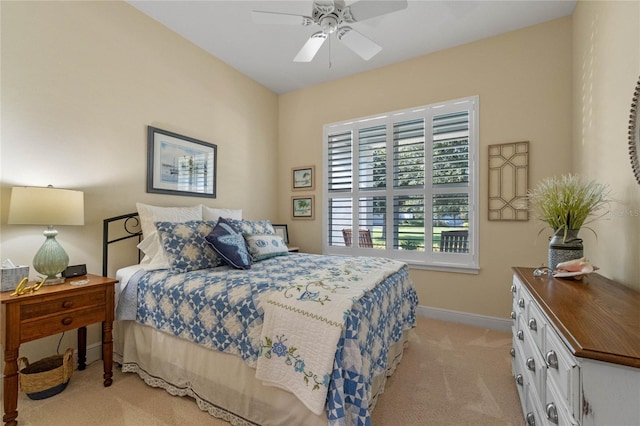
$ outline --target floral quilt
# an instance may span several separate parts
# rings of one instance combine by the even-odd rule
[[[338,275],[351,273],[355,264],[365,265],[372,258],[349,258],[303,254],[292,254],[272,258],[253,264],[250,270],[237,270],[225,266],[212,269],[173,274],[167,270],[149,272],[141,277],[138,283],[138,305],[136,317],[139,322],[207,347],[239,356],[250,366],[256,367],[259,356],[269,350],[291,363],[292,368],[304,372],[304,357],[282,336],[271,341],[261,340],[265,308],[267,302],[300,283],[300,278],[331,272]],[[404,331],[414,326],[417,297],[409,276],[407,266],[403,266],[352,301],[350,309],[345,312],[330,374],[315,378],[307,377],[305,386],[324,388],[326,393],[326,409],[329,425],[370,425],[371,383],[373,377],[386,371],[386,362],[389,346],[400,339]],[[310,292],[306,297],[318,297]]]

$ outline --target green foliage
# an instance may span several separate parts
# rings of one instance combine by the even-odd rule
[[[539,182],[535,190],[529,192],[528,197],[530,206],[539,219],[547,223],[556,233],[561,231],[565,233],[569,230],[577,230],[593,219],[589,219],[607,206],[610,201],[608,187],[593,180],[587,180],[570,174],[557,178],[547,178]]]

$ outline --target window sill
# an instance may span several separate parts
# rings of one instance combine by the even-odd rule
[[[443,272],[463,273],[468,274],[479,274],[480,270],[480,266],[470,266],[448,265],[439,265],[420,263],[418,262],[406,261],[410,269],[419,270],[429,270]]]
[[[480,272],[480,266],[454,266],[432,265],[428,265],[423,263],[407,262],[409,269],[417,269],[425,271],[453,272],[461,274],[469,274],[478,275]]]

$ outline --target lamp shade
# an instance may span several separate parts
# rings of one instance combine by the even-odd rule
[[[82,191],[55,188],[51,187],[12,187],[8,220],[8,224],[39,225],[84,225],[84,195]]]

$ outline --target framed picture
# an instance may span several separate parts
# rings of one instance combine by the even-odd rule
[[[213,144],[149,126],[148,127],[147,192],[175,195],[207,197],[216,198],[216,174],[217,146]]]
[[[314,219],[314,207],[315,197],[312,195],[308,196],[296,196],[292,197],[292,219]]]
[[[281,236],[286,244],[290,243],[289,242],[288,235],[288,228],[286,224],[280,225],[274,225],[276,224],[272,225],[277,235]]]
[[[292,169],[292,190],[313,190],[315,186],[314,176],[315,172],[315,166],[306,166],[304,167],[298,167]]]

